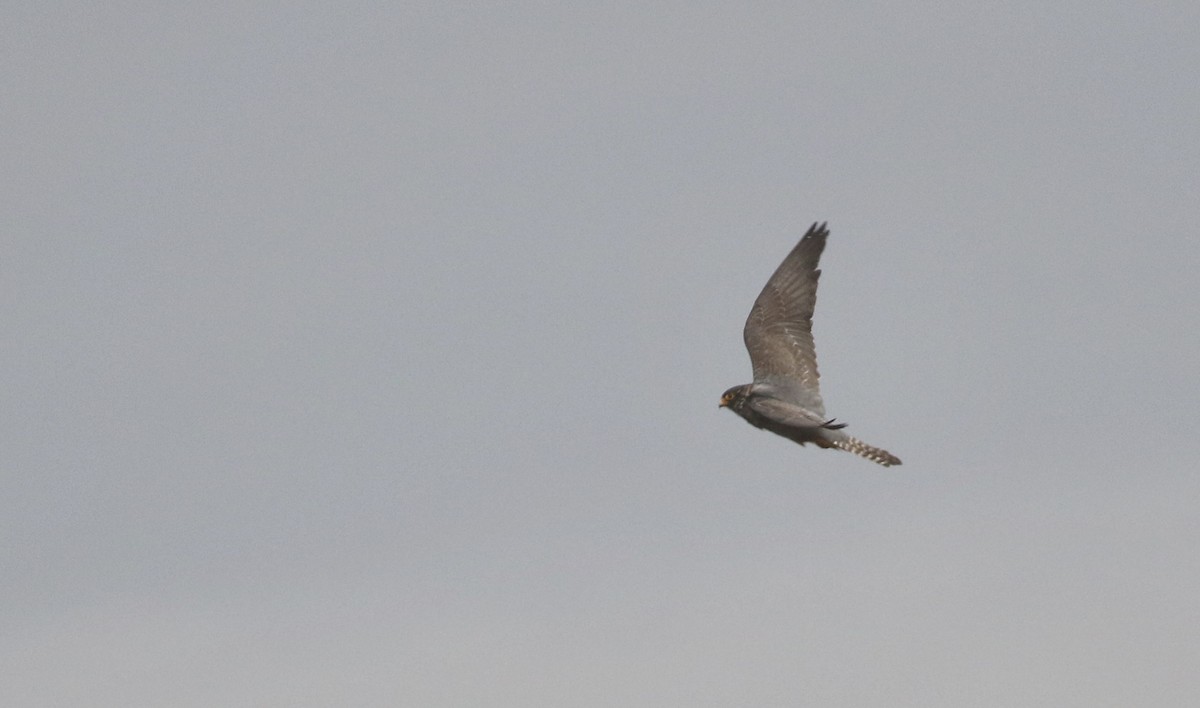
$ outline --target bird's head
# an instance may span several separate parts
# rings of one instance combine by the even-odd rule
[[[751,384],[747,384],[733,387],[724,392],[720,400],[719,407],[726,408],[730,408],[736,410],[740,408],[745,399],[749,395]]]

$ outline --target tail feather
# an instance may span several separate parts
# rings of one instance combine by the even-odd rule
[[[901,460],[885,450],[867,444],[853,437],[847,435],[842,439],[833,441],[833,445],[839,449],[853,453],[886,467],[902,465]]]

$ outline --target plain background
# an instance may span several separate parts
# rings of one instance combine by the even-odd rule
[[[1,346],[0,702],[13,706],[1192,706],[1200,704],[1200,488],[1195,427],[1200,409],[1200,83],[1200,4],[1044,1],[996,3],[273,3],[6,3],[0,35]],[[815,324],[827,409],[860,438],[900,455],[905,466],[886,470],[851,455],[795,446],[717,409],[720,392],[750,378],[740,327],[765,279],[812,221],[831,224]]]

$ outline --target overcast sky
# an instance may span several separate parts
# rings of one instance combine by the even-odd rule
[[[1184,2],[841,3],[7,3],[0,26],[0,327],[0,703],[12,706],[935,706],[1200,706],[1200,487],[1196,427],[1200,414],[1200,4]],[[717,409],[720,392],[751,377],[740,328],[765,279],[813,221],[830,222],[815,327],[826,408],[856,436],[905,460],[890,470],[838,451],[802,448]]]

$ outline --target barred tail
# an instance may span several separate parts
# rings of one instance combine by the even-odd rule
[[[842,439],[832,441],[834,447],[856,454],[886,467],[902,464],[900,459],[883,449],[871,446],[853,437],[847,435]]]

